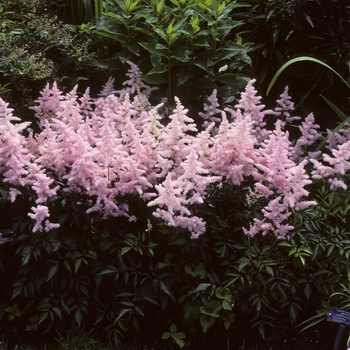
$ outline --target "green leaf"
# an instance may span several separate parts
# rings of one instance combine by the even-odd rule
[[[244,81],[241,76],[238,75],[233,73],[225,73],[221,74],[214,79],[215,81],[217,80],[225,84],[235,86],[233,85],[240,84]]]
[[[154,74],[150,75],[144,74],[140,76],[140,78],[141,80],[148,84],[159,85],[165,83],[167,83],[167,79],[165,75],[159,74]]]
[[[183,73],[179,73],[178,78],[178,84],[176,85],[180,86],[184,84],[188,81],[189,81],[190,77],[188,74]]]
[[[61,300],[60,303],[62,307],[62,309],[70,315],[71,314],[71,310],[68,305],[67,305],[65,301]]]
[[[74,318],[75,320],[79,326],[80,328],[82,321],[83,317],[82,312],[80,308],[81,307],[78,307],[75,313]]]
[[[231,311],[233,309],[233,305],[230,301],[226,300],[223,300],[222,305],[224,310]]]
[[[163,292],[172,298],[174,298],[173,296],[166,285],[161,281],[159,281],[160,287]]]
[[[54,265],[50,268],[50,269],[48,273],[48,278],[47,276],[46,282],[48,281],[57,273],[59,266],[58,264]]]
[[[14,288],[12,295],[12,299],[13,299],[17,296],[21,294],[23,290],[23,285],[20,287],[18,287]]]
[[[71,273],[72,273],[71,267],[69,261],[68,260],[64,260],[63,263],[68,271]]]
[[[142,316],[144,316],[144,314],[140,307],[136,305],[135,306],[134,308],[136,312]]]
[[[219,317],[219,311],[223,308],[221,303],[219,301],[215,300],[211,300],[208,304],[207,307],[202,306],[200,309],[201,313],[215,318]]]
[[[258,326],[258,330],[261,335],[264,340],[265,338],[265,336],[266,332],[265,327],[263,323],[260,323],[259,328]]]
[[[123,247],[121,251],[121,255],[123,255],[132,249],[132,247]]]
[[[61,319],[62,319],[62,314],[60,308],[56,307],[54,307],[53,310],[56,315]]]
[[[156,11],[158,15],[162,12],[163,8],[164,8],[165,0],[161,0],[157,3],[156,7]]]
[[[89,297],[89,292],[87,286],[86,286],[82,284],[80,284],[79,287],[80,291],[86,296]]]
[[[117,321],[123,316],[128,313],[133,311],[132,310],[131,308],[123,308],[125,309],[121,309],[121,311],[120,311],[118,316],[116,320]]]
[[[310,299],[312,292],[311,287],[309,283],[307,283],[304,289],[304,293],[308,301]]]
[[[213,284],[209,283],[200,283],[195,290],[191,291],[189,294],[197,293],[200,292],[204,291]]]
[[[201,315],[200,320],[200,324],[204,333],[206,333],[209,328],[213,326],[215,322],[215,318],[207,315]]]
[[[161,52],[164,51],[166,50],[162,50],[156,49],[156,45],[155,43],[147,42],[140,42],[139,45],[146,49],[149,52],[156,56],[167,57],[166,52]]]
[[[164,332],[162,336],[162,339],[169,339],[170,337],[170,333],[168,332]]]
[[[74,263],[75,269],[75,274],[77,273],[80,267],[83,260],[83,258],[79,258],[75,260],[75,265]]]
[[[166,35],[169,36],[173,33],[173,28],[172,24],[169,24],[169,25],[166,31]]]
[[[130,13],[135,9],[136,9],[140,1],[141,0],[137,0],[132,3],[130,5],[128,9],[129,13]]]
[[[192,29],[193,33],[196,34],[200,29],[199,25],[198,14],[194,14],[196,15],[192,15],[190,22]]]
[[[155,74],[159,74],[167,72],[169,70],[163,65],[158,65],[154,67],[146,74],[150,75]]]
[[[186,343],[184,340],[185,336],[185,333],[184,332],[180,332],[175,334],[174,333],[173,338],[177,344],[178,344],[180,348],[184,347]]]
[[[152,28],[156,34],[158,34],[160,38],[164,40],[166,43],[168,38],[166,32],[162,29],[158,27],[157,26],[152,24]],[[145,44],[144,42],[143,44]]]
[[[289,248],[294,246],[290,243],[284,241],[284,242],[279,243],[278,245],[284,247],[289,247]]]
[[[232,294],[231,290],[227,287],[219,287],[215,289],[215,294],[217,298],[226,300],[230,302],[231,302],[232,298]]]
[[[231,228],[229,224],[218,216],[216,218],[217,222],[221,227],[226,228]]]
[[[224,324],[225,330],[229,330],[228,329],[231,325],[232,323],[230,321],[226,320],[225,319]]]
[[[119,274],[119,270],[113,266],[108,266],[97,275],[112,274]]]
[[[314,62],[319,64],[322,65],[330,70],[334,73],[350,88],[350,86],[348,83],[340,74],[327,64],[319,60],[312,57],[306,56],[302,56],[290,60],[283,64],[281,68],[276,72],[269,85],[266,92],[266,96],[267,96],[275,83],[283,71],[289,66],[295,63],[306,61]]]
[[[49,314],[49,312],[47,311],[43,313],[42,313],[39,318],[38,324],[42,323],[42,322],[48,318]]]

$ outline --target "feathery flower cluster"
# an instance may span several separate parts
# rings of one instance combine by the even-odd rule
[[[301,137],[297,140],[293,150],[293,158],[297,161],[301,161],[306,158],[316,158],[320,155],[321,151],[313,152],[308,152],[307,157],[305,154],[305,147],[308,146],[314,145],[317,140],[321,137],[321,134],[316,130],[319,129],[319,125],[315,123],[315,119],[312,113],[306,117],[304,122],[298,127],[301,132]]]
[[[326,154],[327,153],[322,154],[323,161],[330,165],[325,165],[319,161],[315,159],[310,159],[314,166],[314,170],[312,172],[312,178],[317,179],[328,178],[329,183],[331,189],[338,188],[342,188],[345,190],[348,188],[343,179],[338,177],[344,175],[350,168],[350,141],[348,141],[331,150],[332,155]]]
[[[236,109],[240,109],[242,113],[245,118],[249,118],[252,123],[253,127],[253,134],[256,138],[257,142],[259,143],[265,140],[269,134],[268,130],[265,129],[266,125],[264,119],[266,115],[277,115],[276,111],[268,110],[264,110],[265,106],[266,105],[260,104],[262,97],[257,95],[257,91],[254,87],[255,79],[251,79],[248,83],[245,89],[245,91],[241,93],[241,98],[235,106]]]
[[[331,130],[327,129],[327,144],[326,148],[329,150],[336,148],[340,145],[350,140],[350,123],[345,123],[343,127],[337,132],[332,132]]]
[[[226,180],[235,185],[240,185],[245,176],[251,175],[254,167],[254,163],[256,159],[256,148],[255,150],[256,139],[253,134],[253,130],[252,123],[249,118],[243,117],[240,111],[235,112],[231,110],[228,110],[232,116],[235,115],[234,120],[235,121],[229,122],[225,113],[222,113],[222,120],[217,133],[213,139],[213,145],[210,154],[210,168],[212,173],[224,177]]]
[[[2,177],[2,182],[10,184],[9,191],[10,201],[15,202],[17,195],[21,195],[21,188],[28,187],[32,189],[36,194],[36,201],[37,207],[33,207],[33,211],[42,206],[41,203],[45,203],[48,198],[56,194],[58,187],[52,188],[53,180],[45,174],[42,167],[34,162],[34,156],[30,153],[26,147],[26,138],[22,135],[22,131],[28,127],[30,123],[25,122],[14,124],[14,122],[20,122],[19,118],[13,116],[12,111],[4,101],[0,98],[0,173]],[[49,227],[50,222],[47,222]]]
[[[260,194],[271,201],[262,209],[263,219],[255,219],[249,230],[245,229],[246,234],[253,236],[260,232],[264,235],[271,232],[279,239],[285,238],[286,233],[294,227],[285,222],[291,214],[290,209],[301,210],[317,203],[315,202],[301,200],[309,194],[304,187],[311,183],[305,171],[306,160],[297,165],[292,159],[293,149],[288,138],[288,132],[284,132],[281,125],[282,121],[278,120],[276,124],[276,128],[258,150],[259,151],[256,162],[256,168],[253,172],[253,176],[255,180],[255,192]]]
[[[288,94],[288,89],[289,91],[288,85],[284,90],[283,94],[280,95],[280,99],[277,100],[278,107],[275,108],[276,115],[280,117],[282,120],[282,127],[284,127],[286,123],[291,123],[296,120],[300,120],[301,118],[297,116],[291,116],[290,112],[294,110],[294,104],[291,100],[291,98]]]
[[[253,179],[252,193],[266,204],[261,213],[263,219],[255,219],[247,233],[252,236],[258,233],[271,234],[283,239],[292,228],[288,220],[293,210],[302,210],[316,203],[304,200],[308,194],[305,188],[310,182],[305,170],[308,160],[305,156],[304,148],[314,143],[319,136],[312,114],[308,116],[300,129],[302,136],[292,148],[282,120],[277,121],[273,131],[266,130],[265,116],[280,116],[288,122],[295,119],[289,113],[293,107],[286,89],[275,111],[265,110],[253,85],[254,80],[249,82],[235,109],[220,109],[215,90],[200,115],[205,121],[205,129],[199,132],[195,123],[179,100],[175,97],[176,107],[168,116],[160,113],[164,109],[163,103],[153,107],[148,100],[152,90],[140,80],[141,73],[136,65],[130,62],[131,69],[121,91],[114,91],[114,81],[111,77],[95,100],[89,96],[89,89],[79,98],[76,87],[66,95],[60,91],[55,83],[51,86],[47,85],[32,108],[40,123],[41,132],[24,137],[23,132],[30,124],[20,122],[0,99],[0,177],[10,185],[8,191],[10,199],[14,202],[22,187],[29,187],[35,194],[35,203],[28,214],[34,221],[33,232],[57,228],[58,224],[49,222],[50,214],[46,201],[61,187],[64,191],[81,193],[88,197],[90,205],[88,212],[101,212],[106,218],[110,216],[127,216],[131,222],[138,219],[129,214],[128,195],[137,195],[153,210],[153,215],[171,226],[188,229],[194,239],[206,232],[204,219],[194,215],[196,206],[203,204],[209,184],[225,182],[237,187],[247,178]],[[350,167],[347,162],[337,163],[335,159],[350,157],[350,146],[345,143],[333,152],[334,157],[323,158],[331,165],[322,172],[321,167],[313,173],[314,177],[344,172]],[[55,185],[49,174],[54,174],[59,181]]]
[[[204,129],[206,128],[212,123],[220,122],[221,120],[222,119],[215,115],[221,115],[222,109],[218,108],[220,105],[218,101],[217,95],[217,91],[215,88],[212,93],[208,98],[208,104],[204,103],[204,104],[203,108],[205,112],[201,112],[197,113],[204,119],[202,126]]]

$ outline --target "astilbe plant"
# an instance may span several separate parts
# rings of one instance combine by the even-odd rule
[[[151,91],[139,79],[140,71],[132,62],[127,82],[118,92],[111,77],[97,98],[90,97],[89,88],[81,95],[76,88],[65,94],[54,84],[45,88],[33,107],[38,123],[32,126],[17,119],[4,101],[0,101],[0,204],[4,210],[0,222],[0,276],[8,284],[0,292],[0,322],[12,321],[17,330],[48,331],[74,324],[117,336],[134,326],[139,329],[138,319],[150,314],[166,328],[164,320],[168,315],[177,327],[186,327],[186,342],[189,331],[198,335],[200,329],[210,338],[218,326],[228,329],[236,319],[248,321],[264,335],[272,319],[285,324],[296,322],[298,311],[327,297],[344,274],[348,257],[346,220],[350,211],[346,194],[340,189],[330,190],[328,180],[346,182],[349,137],[346,128],[330,135],[328,143],[315,144],[321,136],[312,114],[301,120],[299,128],[291,128],[297,120],[292,115],[292,104],[286,90],[281,96],[274,110],[265,110],[251,80],[233,108],[221,107],[213,91],[201,115],[193,117],[176,97],[174,110],[168,112],[164,104],[152,105],[149,99]]]
[[[29,127],[29,123],[20,123],[1,99],[1,174],[3,181],[9,184],[9,197],[13,202],[24,186],[33,190],[33,203],[32,212],[27,214],[34,220],[33,232],[38,230],[47,231],[60,225],[49,222],[50,213],[45,203],[60,188],[68,192],[80,193],[90,200],[88,212],[101,212],[105,218],[112,216],[125,216],[132,220],[138,219],[129,214],[129,206],[127,195],[138,195],[154,209],[154,215],[169,225],[188,229],[194,239],[205,232],[205,222],[194,214],[194,207],[204,202],[209,184],[224,182],[238,187],[247,177],[253,179],[251,193],[265,201],[260,218],[255,218],[249,229],[243,228],[246,233],[253,236],[259,232],[282,238],[294,227],[288,222],[293,210],[301,210],[317,203],[305,200],[309,192],[304,188],[312,182],[305,169],[309,162],[307,154],[303,154],[303,147],[312,145],[319,137],[313,117],[309,116],[300,128],[302,134],[293,147],[284,125],[294,120],[289,114],[292,104],[286,90],[281,96],[275,111],[265,110],[253,86],[254,81],[250,81],[234,109],[220,109],[214,92],[205,108],[206,112],[200,115],[206,120],[205,129],[199,133],[195,122],[176,97],[176,108],[167,115],[161,114],[162,104],[153,107],[148,99],[152,90],[138,79],[141,73],[133,63],[129,62],[131,66],[124,88],[118,92],[114,91],[113,80],[109,80],[97,99],[90,98],[89,89],[79,98],[76,88],[64,95],[54,83],[52,87],[47,85],[33,108],[41,130],[25,138],[24,131]],[[334,158],[325,155],[325,160],[333,166],[324,166],[312,158],[315,169],[312,177],[317,178],[344,172],[349,167],[345,159],[349,151],[348,143],[343,143],[338,150],[332,150]],[[272,118],[281,117],[276,121],[274,130],[267,130],[265,120],[268,115]]]
[[[35,204],[32,208],[33,213],[27,214],[35,220],[35,225],[32,232],[43,229],[42,223],[45,223],[45,228],[48,230],[59,226],[46,220],[50,215],[48,209],[44,204],[48,198],[56,194],[57,187],[52,186],[54,181],[47,175],[41,165],[34,161],[34,156],[30,153],[26,147],[27,141],[21,132],[31,124],[27,122],[14,124],[13,121],[20,121],[18,117],[13,116],[12,111],[4,101],[0,99],[0,131],[1,139],[0,162],[0,170],[3,178],[3,182],[9,184],[9,197],[12,203],[15,201],[17,196],[21,193],[20,189],[24,187],[28,187],[32,189],[35,194]]]

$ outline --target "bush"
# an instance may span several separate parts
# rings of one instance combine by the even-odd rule
[[[239,2],[233,1],[224,2],[199,0],[166,2],[162,0],[142,1],[116,1],[114,6],[97,21],[94,32],[113,41],[107,47],[106,58],[99,61],[99,66],[113,70],[123,69],[127,60],[135,62],[145,74],[141,78],[145,83],[159,87],[163,95],[157,94],[153,95],[156,100],[165,95],[173,105],[173,97],[177,95],[188,108],[194,108],[194,116],[199,109],[204,97],[210,94],[213,89],[217,89],[218,95],[225,103],[230,103],[247,82],[245,70],[252,62],[247,54],[249,45],[242,42],[241,38],[235,35],[235,29],[241,23],[229,17],[232,11],[242,6]]]
[[[96,81],[96,76],[103,74],[96,65],[97,57],[97,47],[102,44],[98,37],[93,37],[87,25],[76,27],[65,24],[58,18],[59,10],[58,3],[54,7],[49,0],[43,1],[34,1],[10,0],[0,5],[0,20],[3,25],[0,34],[0,83],[3,85],[7,84],[6,99],[10,101],[17,114],[24,120],[32,120],[27,107],[32,105],[35,98],[48,81],[52,83],[55,79],[70,90],[78,81],[90,80],[89,87]],[[107,74],[100,83],[108,78]]]
[[[321,136],[311,114],[303,120],[292,144],[287,129],[298,119],[292,116],[293,104],[285,90],[273,111],[264,109],[251,80],[234,109],[220,109],[214,91],[195,123],[177,98],[175,110],[169,111],[161,105],[153,106],[148,100],[153,90],[140,80],[141,71],[131,62],[131,68],[122,91],[115,92],[112,79],[106,84],[99,98],[92,99],[88,91],[80,98],[74,90],[65,94],[54,85],[45,87],[33,108],[39,124],[36,128],[14,117],[4,101],[0,100],[1,176],[0,262],[2,287],[0,298],[0,317],[2,326],[34,339],[46,335],[49,339],[57,331],[63,334],[73,327],[88,329],[117,341],[122,336],[141,334],[153,327],[166,342],[174,342],[181,346],[199,346],[204,339],[216,339],[215,334],[226,337],[231,327],[240,332],[251,328],[263,335],[286,331],[315,311],[330,295],[347,282],[349,237],[347,222],[350,206],[347,198],[348,132],[346,128],[329,136],[323,154],[316,150]],[[274,119],[269,130],[265,120]],[[204,122],[205,128],[198,131],[200,121]]]

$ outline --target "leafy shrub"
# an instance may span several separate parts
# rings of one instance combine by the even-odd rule
[[[97,99],[91,99],[88,91],[80,98],[74,90],[65,94],[54,85],[45,87],[33,108],[40,124],[35,133],[28,122],[19,122],[5,102],[0,100],[1,172],[0,263],[2,287],[0,297],[0,317],[2,326],[33,338],[44,335],[52,338],[53,332],[65,333],[73,327],[89,329],[116,341],[123,335],[142,333],[150,326],[159,330],[159,338],[192,348],[231,330],[255,329],[263,336],[275,330],[282,332],[312,313],[347,280],[349,235],[347,224],[350,208],[347,194],[348,146],[348,129],[329,135],[323,153],[315,151],[321,137],[312,115],[305,117],[292,144],[287,130],[298,118],[291,115],[294,106],[285,90],[273,111],[264,109],[251,80],[234,109],[221,110],[214,91],[200,116],[206,128],[200,132],[177,98],[175,110],[169,112],[161,105],[154,107],[149,100],[152,89],[141,81],[139,69],[132,63],[123,90],[116,92],[110,79]],[[267,118],[273,119],[271,130],[266,127]]]
[[[244,70],[251,62],[247,54],[248,45],[243,43],[240,38],[234,35],[235,28],[241,23],[230,18],[230,12],[242,6],[239,2],[233,1],[226,2],[197,0],[185,1],[179,1],[175,0],[167,3],[163,0],[141,1],[127,1],[117,0],[110,12],[104,14],[96,24],[95,33],[113,40],[114,44],[108,46],[109,57],[100,61],[99,65],[105,68],[117,70],[123,67],[127,59],[135,62],[145,74],[141,78],[145,83],[158,86],[165,94],[169,101],[173,102],[173,96],[178,96],[186,106],[193,106],[196,100],[198,110],[198,100],[202,101],[201,96],[210,94],[213,89],[217,89],[219,97],[228,103],[233,101],[233,97],[244,87],[247,81]],[[156,94],[154,98],[158,99],[164,95]]]
[[[7,84],[11,91],[7,91],[6,99],[10,100],[18,115],[24,119],[28,120],[28,106],[33,105],[33,100],[48,81],[52,82],[56,80],[71,88],[77,81],[91,79],[90,86],[96,79],[96,74],[100,71],[95,64],[97,57],[96,51],[100,42],[97,37],[93,39],[87,25],[83,25],[79,28],[62,23],[58,17],[58,7],[53,7],[49,1],[34,1],[10,0],[0,5],[0,16],[2,24],[0,36],[0,83],[3,85]]]

